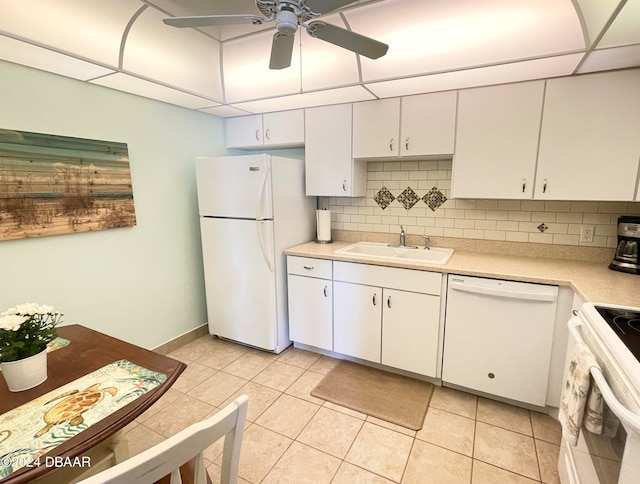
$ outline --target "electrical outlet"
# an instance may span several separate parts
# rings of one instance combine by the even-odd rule
[[[581,227],[580,239],[580,243],[593,243],[594,233],[594,226],[586,225],[585,225]]]

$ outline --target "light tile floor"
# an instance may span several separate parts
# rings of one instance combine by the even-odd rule
[[[240,394],[247,394],[250,398],[239,471],[241,483],[446,483],[559,483],[556,469],[561,433],[559,424],[548,416],[443,387],[436,387],[422,429],[415,432],[313,397],[309,393],[338,360],[291,347],[279,355],[265,353],[205,335],[169,355],[188,364],[187,368],[173,387],[153,406],[125,430],[132,455],[143,451],[191,424],[213,414]],[[217,442],[204,453],[213,482],[219,479],[222,442]]]

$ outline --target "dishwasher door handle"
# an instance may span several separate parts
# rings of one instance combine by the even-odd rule
[[[530,300],[534,301],[551,302],[555,301],[555,293],[543,293],[523,291],[516,291],[505,288],[480,286],[464,283],[456,282],[454,281],[449,283],[449,288],[455,290],[471,293],[474,293],[499,297],[505,298]]]

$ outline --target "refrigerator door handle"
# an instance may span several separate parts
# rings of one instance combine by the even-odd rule
[[[267,162],[261,179],[258,185],[258,190],[256,200],[256,220],[265,220],[262,216],[264,204],[264,192],[266,187],[266,183],[270,172],[270,164]]]
[[[257,235],[262,254],[265,261],[271,273],[274,271],[273,265],[271,261],[267,250],[263,232],[262,229],[263,221],[258,220],[256,224],[257,231]]]

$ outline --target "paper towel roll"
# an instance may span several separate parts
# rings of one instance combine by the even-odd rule
[[[317,228],[317,235],[316,242],[321,243],[327,243],[332,242],[331,237],[331,210],[316,210]]]

